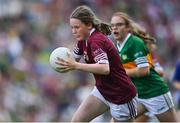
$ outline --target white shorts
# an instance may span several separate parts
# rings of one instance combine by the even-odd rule
[[[123,121],[131,119],[137,115],[137,102],[134,97],[130,102],[123,104],[118,105],[110,102],[108,101],[104,98],[96,87],[95,86],[91,93],[91,95],[95,96],[96,97],[106,104],[110,109],[110,114],[111,112],[112,117],[119,121]]]
[[[170,108],[174,107],[174,105],[171,94],[172,93],[168,92],[164,94],[159,96],[147,99],[143,99],[137,98],[138,103],[143,104],[150,114],[154,114],[154,115],[163,113],[170,109]]]

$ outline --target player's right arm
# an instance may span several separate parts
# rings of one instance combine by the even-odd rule
[[[99,63],[89,64],[77,62],[73,60],[70,58],[66,60],[65,60],[58,58],[58,62],[55,63],[60,65],[59,70],[59,71],[64,72],[71,70],[79,70],[87,72],[90,72],[95,74],[108,75],[110,72],[109,63]]]
[[[150,71],[148,66],[144,66],[146,67],[138,67],[130,69],[125,69],[128,76],[133,77],[141,77],[146,76],[149,72]]]
[[[127,75],[131,77],[142,77],[148,75],[150,71],[150,66],[149,62],[147,58],[148,53],[149,53],[147,49],[145,44],[144,43],[141,39],[135,38],[133,43],[130,48],[131,48],[131,53],[130,51],[131,56],[133,59],[133,61],[136,65],[136,67],[132,68],[125,68]]]

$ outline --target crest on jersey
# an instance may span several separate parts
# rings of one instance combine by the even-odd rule
[[[127,59],[127,55],[123,54],[125,55],[122,55],[122,59],[125,60]]]

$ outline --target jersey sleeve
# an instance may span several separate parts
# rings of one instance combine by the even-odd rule
[[[140,67],[145,67],[149,66],[148,59],[147,60],[148,50],[146,46],[143,41],[139,39],[140,40],[135,39],[137,40],[133,43],[132,57],[133,57],[135,62],[137,66],[137,67],[142,68]]]
[[[105,46],[104,47],[103,42],[97,41],[93,41],[93,43],[91,45],[92,56],[93,56],[95,62],[101,64],[108,64],[109,63],[107,54],[106,51],[107,53]]]
[[[75,59],[78,59],[82,57],[83,55],[83,42],[82,41],[78,41],[74,48],[73,54]]]

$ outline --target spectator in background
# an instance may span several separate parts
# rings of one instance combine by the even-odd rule
[[[6,80],[9,78],[9,72],[6,65],[5,64],[1,64],[0,62],[0,122],[8,122],[12,120],[11,118],[11,114],[10,113],[7,109],[5,103],[5,92],[6,94],[5,90],[7,82]]]
[[[173,78],[173,85],[176,91],[175,93],[176,93],[177,104],[178,114],[180,114],[180,59],[179,59],[176,65],[176,66]]]

